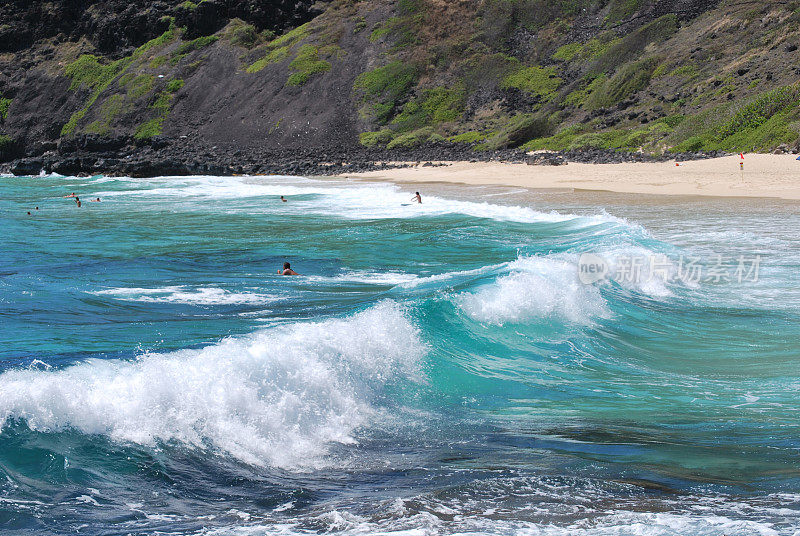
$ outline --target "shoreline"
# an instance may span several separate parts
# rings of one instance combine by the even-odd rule
[[[335,175],[340,178],[383,180],[404,183],[457,183],[471,185],[497,185],[535,189],[603,191],[627,194],[753,198],[773,198],[795,201],[800,200],[800,163],[795,155],[745,154],[744,171],[740,169],[741,157],[736,155],[700,160],[658,162],[636,162],[597,164],[571,162],[567,165],[551,166],[501,162],[435,162],[435,166],[422,164],[412,166]]]

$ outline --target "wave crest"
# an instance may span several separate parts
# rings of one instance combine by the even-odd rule
[[[93,359],[58,371],[16,370],[0,374],[0,425],[12,419],[23,419],[32,430],[46,432],[74,429],[87,434],[102,434],[116,441],[147,445],[175,441],[193,447],[222,451],[246,463],[290,468],[319,467],[330,443],[354,443],[353,430],[367,423],[373,413],[370,396],[401,375],[416,378],[418,361],[426,351],[418,333],[399,304],[387,301],[348,318],[296,324],[267,329],[243,338],[232,338],[198,350],[183,350],[166,354],[147,354],[134,361]]]
[[[585,285],[579,281],[577,268],[575,264],[559,259],[535,257],[523,257],[508,265],[509,273],[500,277],[494,282],[474,292],[461,294],[456,299],[457,305],[472,319],[490,324],[501,325],[508,322],[523,322],[537,318],[558,317],[567,321],[585,323],[595,317],[608,315],[607,305],[597,286]]]

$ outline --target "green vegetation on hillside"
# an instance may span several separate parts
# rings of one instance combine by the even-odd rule
[[[155,76],[148,74],[142,74],[133,79],[128,85],[128,96],[133,100],[137,99],[149,93],[152,89],[155,81]]]
[[[681,115],[661,120],[640,128],[612,129],[601,131],[592,131],[585,125],[574,125],[565,128],[553,136],[534,139],[523,145],[524,150],[552,150],[561,151],[591,148],[598,149],[610,149],[630,151],[645,150],[649,152],[657,152],[658,144],[663,141],[665,137],[674,131],[676,125],[684,119]]]
[[[91,133],[102,135],[106,135],[110,132],[112,121],[123,111],[125,99],[121,94],[115,94],[99,106],[99,118],[85,127],[85,131]]]
[[[306,23],[272,40],[263,47],[264,52],[264,56],[249,65],[245,70],[250,74],[259,72],[269,65],[274,63],[278,63],[288,57],[290,50],[309,36],[311,29],[310,23]]]
[[[530,67],[522,67],[506,76],[502,81],[501,87],[508,89],[511,88],[518,89],[525,92],[542,98],[546,100],[550,100],[555,97],[555,92],[560,86],[562,82],[561,78],[557,77],[555,69],[551,67],[543,68],[539,66],[534,66]]]
[[[4,134],[0,134],[0,153],[1,153],[13,145],[13,140],[14,139],[9,136]]]
[[[609,13],[607,17],[607,21],[612,22],[616,22],[629,17],[635,13],[639,8],[642,2],[639,0],[613,0],[610,2]]]
[[[0,120],[6,120],[8,116],[8,112],[12,102],[12,99],[0,96]]]
[[[293,72],[289,77],[286,84],[292,86],[299,86],[305,84],[313,75],[330,70],[332,65],[329,62],[319,59],[319,49],[315,46],[307,44],[301,46],[300,50],[295,58],[288,66]]]
[[[410,148],[418,146],[428,141],[434,133],[433,127],[424,127],[419,129],[396,136],[387,145],[387,149],[404,148]]]
[[[185,84],[185,81],[181,79],[175,79],[168,82],[166,87],[166,91],[170,93],[174,93],[182,89]]]
[[[422,127],[429,124],[436,124],[455,120],[461,115],[463,108],[464,89],[462,85],[452,89],[443,87],[423,90],[421,97],[410,100],[395,117],[391,122],[397,131],[404,131]]]
[[[182,43],[176,50],[176,54],[180,55],[187,54],[190,52],[204,48],[214,43],[219,40],[219,36],[213,35],[209,36],[205,36],[197,38],[193,40]]]
[[[78,124],[99,97],[133,62],[152,50],[165,45],[177,37],[178,32],[171,18],[168,30],[158,37],[144,44],[134,51],[132,55],[107,64],[102,64],[97,56],[84,54],[65,68],[65,74],[72,79],[70,90],[76,91],[83,86],[91,90],[90,96],[83,108],[72,115],[70,119],[62,128],[61,132],[62,136],[74,134]]]
[[[359,135],[359,140],[361,144],[367,147],[383,146],[390,142],[394,136],[394,134],[390,129],[386,128],[379,131],[371,132],[364,132]]]
[[[679,115],[669,116],[639,128],[613,129],[594,131],[586,125],[566,127],[553,136],[534,139],[523,145],[526,150],[567,150],[591,147],[596,148],[634,151],[642,149],[648,152],[660,152],[666,148],[674,152],[699,151],[767,151],[780,144],[796,142],[800,136],[800,82],[765,92],[742,104],[734,103],[690,117]]]
[[[274,39],[274,33],[268,30],[258,32],[255,26],[237,18],[231,20],[227,26],[222,30],[222,38],[227,39],[233,46],[239,46],[250,49],[264,42]]]
[[[646,87],[650,81],[653,72],[658,64],[658,60],[654,58],[645,58],[645,59],[629,63],[620,68],[611,78],[598,78],[593,82],[595,86],[587,96],[586,105],[589,109],[597,109],[614,105]]]
[[[169,92],[161,92],[150,107],[150,108],[156,112],[156,116],[149,120],[138,126],[134,134],[135,139],[140,140],[146,140],[161,135],[163,128],[163,124],[169,113],[171,101],[173,97]]]
[[[735,103],[721,109],[717,109],[713,114],[707,113],[699,115],[697,119],[687,122],[685,129],[679,130],[673,140],[677,142],[674,151],[720,150],[739,151],[764,151],[772,149],[778,144],[795,142],[800,136],[800,82],[795,84],[774,89],[756,96],[743,104]]]
[[[289,48],[287,45],[270,51],[267,55],[248,66],[246,70],[249,73],[256,73],[264,69],[268,65],[279,62],[286,58],[288,56]]]
[[[365,146],[401,148],[427,143],[469,144],[479,151],[504,148],[547,149],[603,148],[628,151],[771,150],[783,143],[797,144],[800,133],[800,96],[794,80],[796,42],[800,43],[800,7],[781,4],[755,8],[725,2],[724,16],[713,6],[692,6],[681,12],[650,0],[481,0],[473,2],[436,2],[432,0],[403,0],[381,4],[358,0],[323,3],[324,14],[277,37],[270,31],[256,29],[260,22],[234,19],[213,35],[202,35],[188,22],[185,30],[171,22],[166,32],[125,56],[104,57],[92,50],[91,40],[59,51],[57,59],[82,105],[62,127],[62,135],[89,132],[103,135],[133,122],[138,140],[162,134],[176,95],[191,97],[203,84],[183,88],[200,64],[207,66],[210,78],[234,65],[249,73],[266,72],[248,79],[249,84],[269,83],[271,89],[254,98],[270,99],[274,89],[297,100],[299,110],[309,109],[308,98],[330,98],[329,81],[339,87],[352,81],[351,102],[359,114],[341,110],[348,129],[362,129],[359,140]],[[293,127],[278,128],[280,117],[264,105],[267,124],[275,123],[278,136]],[[6,121],[11,100],[0,97],[0,121]],[[195,10],[197,0],[171,7],[180,10]],[[295,89],[308,84],[321,92]],[[178,19],[201,15],[182,12]],[[181,40],[190,33],[201,38]]]
[[[390,120],[401,99],[406,95],[416,78],[416,70],[400,61],[395,61],[383,66],[362,74],[357,77],[354,84],[354,90],[361,95],[362,106],[360,112],[361,116],[365,118],[372,118],[379,124],[384,125]]]

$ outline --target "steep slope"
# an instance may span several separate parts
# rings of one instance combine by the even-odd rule
[[[564,150],[598,147],[660,154],[666,151],[771,150],[783,145],[796,146],[800,130],[800,58],[798,54],[800,7],[797,2],[650,0],[337,0],[327,3],[223,0],[142,2],[64,0],[37,4],[13,0],[0,13],[0,35],[15,36],[1,41],[0,70],[0,155],[5,160],[27,156],[53,161],[71,158],[70,171],[90,171],[125,157],[156,158],[166,153],[176,162],[251,162],[293,154],[338,158],[361,147],[371,147],[370,158],[423,145],[481,150],[512,148]]]

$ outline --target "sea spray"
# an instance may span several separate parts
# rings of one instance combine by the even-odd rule
[[[475,291],[461,294],[455,300],[463,311],[474,320],[501,325],[507,322],[524,322],[534,319],[556,318],[567,321],[585,323],[596,317],[607,316],[609,312],[597,286],[583,285],[579,280],[576,264],[562,260],[549,258],[525,257],[507,265],[509,273],[500,277],[494,282]]]
[[[47,432],[74,429],[86,434],[103,434],[115,441],[151,445],[173,441],[197,448],[208,448],[228,454],[246,463],[282,467],[320,466],[329,443],[353,443],[352,431],[371,419],[370,398],[387,383],[402,378],[419,379],[417,364],[425,350],[417,331],[400,305],[386,301],[351,317],[277,327],[196,350],[184,350],[168,354],[146,354],[134,361],[92,359],[57,371],[13,370],[0,374],[0,419],[4,422],[13,419],[23,420],[32,430]]]

